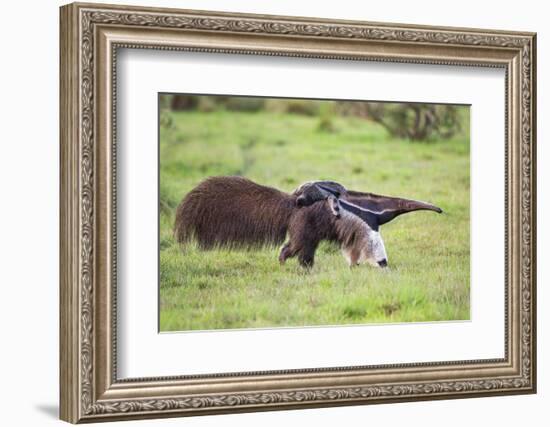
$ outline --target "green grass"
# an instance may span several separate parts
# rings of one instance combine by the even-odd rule
[[[319,117],[272,113],[215,111],[210,113],[192,112],[163,112],[160,145],[160,331],[395,322],[413,322],[469,319],[470,271],[470,187],[469,141],[467,136],[430,143],[417,143],[391,139],[381,126],[356,118],[336,118],[329,130],[321,125]],[[433,202],[446,211],[441,216],[431,212],[417,212],[402,216],[382,227],[390,268],[383,270],[364,265],[350,270],[336,245],[325,243],[317,250],[315,267],[309,273],[302,271],[294,258],[281,267],[278,262],[278,248],[255,251],[200,251],[193,245],[182,250],[173,239],[172,230],[175,208],[184,195],[202,180],[212,175],[241,175],[260,183],[291,191],[304,181],[319,179],[332,179],[354,189]]]

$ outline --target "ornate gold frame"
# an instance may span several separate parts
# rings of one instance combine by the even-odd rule
[[[526,33],[299,18],[91,4],[73,4],[61,7],[61,28],[60,133],[61,137],[60,342],[61,419],[74,423],[79,422],[252,411],[509,394],[532,393],[536,390],[535,291],[536,202],[535,173],[535,33]],[[352,367],[183,377],[118,380],[116,374],[116,290],[115,174],[116,160],[114,156],[116,53],[118,47],[163,49],[248,54],[501,67],[506,70],[506,138],[506,308],[505,359],[367,367]]]

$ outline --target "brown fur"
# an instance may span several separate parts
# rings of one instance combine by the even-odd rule
[[[184,197],[176,211],[175,236],[179,243],[183,243],[195,237],[202,249],[209,249],[217,246],[236,247],[251,247],[272,244],[280,244],[284,241],[287,231],[289,219],[296,205],[295,197],[270,187],[260,185],[241,177],[213,177],[205,180]]]
[[[229,247],[253,247],[282,244],[288,231],[289,241],[281,250],[280,261],[284,262],[287,258],[298,256],[300,264],[307,267],[313,265],[315,251],[319,243],[323,240],[339,242],[343,248],[351,248],[355,244],[364,244],[359,237],[365,226],[360,220],[352,221],[336,218],[333,213],[328,201],[322,201],[306,207],[299,207],[296,202],[298,193],[288,194],[273,188],[260,185],[241,177],[213,177],[204,181],[188,193],[177,208],[174,231],[177,241],[182,244],[195,237],[201,249],[209,249],[220,246]]]

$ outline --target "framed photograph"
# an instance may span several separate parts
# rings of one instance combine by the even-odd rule
[[[536,392],[536,237],[535,128],[536,36],[532,33],[404,25],[75,3],[61,7],[61,51],[60,116],[61,154],[60,417],[71,423],[528,393]]]

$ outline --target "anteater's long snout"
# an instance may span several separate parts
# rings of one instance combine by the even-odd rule
[[[384,259],[377,261],[378,266],[382,268],[386,268],[388,265],[387,259],[385,257]]]
[[[410,200],[406,200],[404,204],[404,209],[406,212],[410,212],[418,210],[428,210],[433,211],[439,213],[443,213],[443,210],[437,206],[426,202]]]

